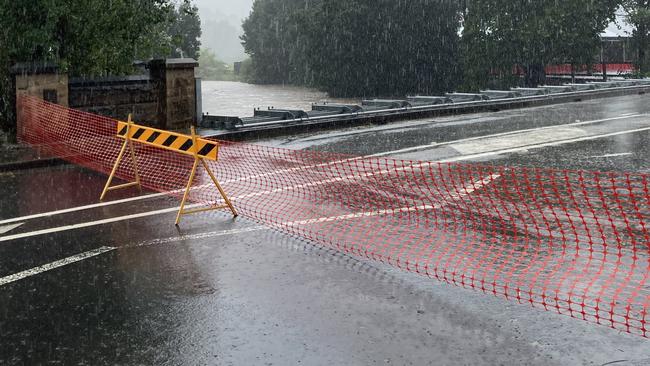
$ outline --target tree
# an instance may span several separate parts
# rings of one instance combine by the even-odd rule
[[[9,69],[13,63],[28,61],[49,61],[58,64],[62,70],[72,76],[124,74],[132,71],[134,60],[170,55],[172,45],[171,38],[167,32],[169,15],[174,7],[170,0],[22,0],[0,0],[0,129],[12,130],[11,102],[12,98]]]
[[[197,76],[205,80],[233,81],[236,80],[233,70],[229,65],[217,58],[217,56],[209,49],[202,49],[200,53],[199,63],[199,67],[197,71]]]
[[[600,35],[611,21],[615,20],[615,12],[621,0],[567,0],[559,3],[555,0],[526,1],[518,0],[473,0],[468,2],[467,16],[465,20],[463,38],[463,53],[466,87],[476,89],[487,86],[490,82],[496,80],[502,86],[517,83],[512,72],[521,69],[525,74],[525,83],[530,86],[536,86],[544,81],[544,67],[550,63],[570,63],[574,65],[591,64],[600,46]]]
[[[306,53],[312,51],[308,49],[304,18],[321,0],[255,0],[250,16],[243,23],[244,33],[241,38],[246,52],[251,57],[252,67],[252,78],[255,82],[263,84],[308,84],[307,76]]]
[[[189,1],[185,0],[177,7],[173,9],[167,32],[172,41],[172,57],[187,57],[199,60],[200,47],[201,45],[200,39],[201,35],[201,21],[199,15],[198,8]]]
[[[460,11],[456,1],[448,0],[417,0],[405,1],[383,0],[256,0],[250,17],[244,22],[243,43],[247,52],[251,56],[254,80],[264,83],[286,83],[315,86],[323,89],[333,96],[402,95],[409,93],[432,93],[446,91],[456,86]]]
[[[458,72],[457,66],[460,19],[460,11],[456,1],[430,0],[393,1],[389,0],[331,0],[324,3],[316,15],[317,21],[312,22],[311,62],[317,84],[334,96],[392,96],[410,94],[434,94],[455,89]]]
[[[647,50],[650,46],[650,0],[623,0],[623,7],[626,12],[628,22],[633,26],[632,37],[634,46],[637,52],[637,66],[640,73],[644,74],[650,71],[650,59]]]

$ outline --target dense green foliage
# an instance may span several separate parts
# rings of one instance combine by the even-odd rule
[[[617,9],[624,5],[635,28],[635,39],[642,63],[647,69],[649,58],[645,51],[650,45],[650,0],[475,0],[454,1],[436,0],[256,0],[251,15],[244,22],[243,44],[252,61],[252,80],[258,83],[286,83],[319,87],[333,95],[348,96],[381,95],[397,95],[409,93],[428,93],[454,89],[462,80],[464,89],[475,90],[486,87],[511,86],[521,83],[516,71],[524,73],[524,84],[535,85],[544,82],[544,65],[568,63],[577,67],[594,63],[601,47],[600,35],[615,16]]]
[[[243,44],[253,63],[253,79],[260,83],[286,83],[316,86],[336,96],[391,95],[440,92],[453,88],[457,72],[455,61],[458,57],[459,12],[455,0],[412,0],[408,1],[378,0],[259,0],[254,3],[253,11],[244,24]]]
[[[197,76],[204,80],[229,81],[235,81],[240,80],[238,76],[234,74],[232,66],[217,58],[217,57],[212,50],[206,49],[202,49],[200,53],[199,64],[197,71]]]
[[[454,88],[457,77],[459,14],[456,1],[436,0],[415,0],[405,1],[383,0],[327,0],[311,23],[315,27],[317,35],[311,43],[312,48],[320,52],[309,52],[315,83],[331,93],[344,96],[383,95],[388,96],[421,93],[427,94],[444,92]]]
[[[611,21],[615,20],[615,12],[618,7],[619,0],[567,0],[560,2],[553,0],[523,1],[516,0],[471,0],[468,6],[464,23],[463,42],[463,66],[466,88],[476,89],[488,86],[490,82],[496,80],[505,85],[513,85],[513,69],[519,68],[526,74],[525,81],[527,85],[537,85],[544,80],[544,66],[553,63],[568,63],[574,65],[592,64],[596,53],[600,47],[600,35]]]
[[[171,38],[172,45],[171,54],[172,57],[181,57],[199,59],[200,48],[201,44],[200,39],[202,33],[201,28],[201,21],[199,16],[198,7],[187,1],[181,3],[178,7],[172,9],[171,17],[168,28],[167,33]]]
[[[314,11],[316,6],[320,6],[321,0],[265,0],[255,1],[251,14],[243,23],[244,34],[242,39],[245,50],[251,57],[253,65],[252,72],[253,81],[264,84],[303,84],[307,83],[307,72],[305,68],[305,55],[311,50],[307,47],[306,40],[309,35],[309,29],[306,25],[310,17],[309,13]]]
[[[0,128],[6,130],[11,129],[11,102],[12,96],[9,71],[10,66],[16,62],[37,61],[49,61],[58,64],[62,70],[73,76],[123,74],[132,71],[133,60],[170,56],[171,50],[189,43],[191,47],[186,47],[187,53],[198,49],[198,44],[190,38],[199,34],[185,24],[192,24],[192,17],[186,22],[183,9],[192,9],[187,0],[181,3],[180,12],[175,10],[175,3],[170,0],[43,0],[0,0]],[[172,29],[179,29],[177,33],[169,34]],[[181,19],[176,16],[183,13]],[[180,26],[175,25],[178,19]]]

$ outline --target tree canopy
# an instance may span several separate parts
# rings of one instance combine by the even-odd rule
[[[473,89],[485,87],[494,75],[499,75],[501,80],[508,84],[512,82],[513,68],[520,68],[525,72],[527,85],[536,85],[543,81],[544,66],[551,63],[568,63],[574,65],[591,64],[600,46],[600,36],[609,23],[615,19],[615,12],[621,0],[567,0],[560,2],[556,0],[473,0],[468,2],[463,34],[463,65],[466,86]]]
[[[13,63],[31,61],[49,61],[58,64],[62,70],[73,76],[123,74],[131,72],[134,60],[170,56],[173,48],[184,47],[188,55],[193,55],[198,49],[196,38],[201,34],[191,27],[185,27],[186,23],[193,24],[193,16],[187,13],[196,9],[189,4],[189,0],[183,0],[178,11],[174,10],[177,5],[171,0],[20,0],[0,0],[0,127],[6,130],[11,128],[10,104],[11,100],[9,69]]]
[[[171,39],[172,44],[171,53],[171,57],[186,57],[193,58],[198,60],[201,46],[200,38],[202,33],[201,26],[201,21],[199,15],[198,8],[188,1],[183,1],[177,8],[173,8],[167,32]]]
[[[249,18],[244,21],[243,45],[252,59],[253,79],[260,83],[287,83],[319,87],[333,95],[348,96],[381,95],[395,95],[407,93],[431,93],[454,89],[462,74],[465,88],[474,90],[491,85],[513,85],[519,82],[516,70],[524,73],[526,85],[536,85],[544,81],[544,66],[553,63],[566,63],[578,66],[593,63],[601,45],[601,33],[615,17],[615,13],[623,1],[638,3],[648,0],[510,0],[467,0],[463,1],[425,0],[398,1],[389,0],[256,0]]]
[[[254,2],[251,14],[243,23],[244,33],[241,38],[246,52],[250,55],[253,67],[251,76],[255,82],[266,84],[281,84],[285,83],[306,84],[305,56],[309,50],[306,44],[308,29],[305,25],[309,18],[309,13],[319,6],[322,0],[259,0]]]
[[[234,73],[233,67],[218,58],[216,54],[211,49],[202,49],[200,53],[199,64],[197,71],[197,76],[204,80],[234,81],[239,78]]]
[[[457,70],[455,61],[458,57],[459,12],[455,0],[413,0],[409,1],[375,0],[256,0],[250,17],[244,22],[243,43],[253,62],[253,80],[263,83],[287,83],[316,86],[336,96],[388,95],[442,91],[453,86]]]

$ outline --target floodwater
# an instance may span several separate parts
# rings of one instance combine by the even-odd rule
[[[212,115],[245,117],[253,115],[255,108],[265,109],[269,107],[289,109],[311,110],[311,104],[319,102],[344,103],[358,104],[361,100],[329,98],[327,94],[317,90],[308,88],[282,85],[255,85],[238,82],[218,81],[202,81],[203,112]]]

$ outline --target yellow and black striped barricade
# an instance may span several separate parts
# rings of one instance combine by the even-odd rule
[[[214,174],[204,160],[218,161],[219,143],[198,137],[193,126],[190,135],[167,131],[138,125],[133,123],[130,114],[127,122],[118,121],[117,130],[117,137],[125,140],[100,198],[102,201],[109,191],[137,186],[141,191],[141,184],[135,151],[133,143],[138,143],[172,151],[194,157],[194,163],[176,220],[178,226],[183,215],[229,208],[235,217],[239,215]],[[209,207],[191,210],[184,210],[199,164],[202,164],[224,200],[226,205]],[[128,148],[134,169],[135,181],[117,186],[111,186],[113,179]]]

